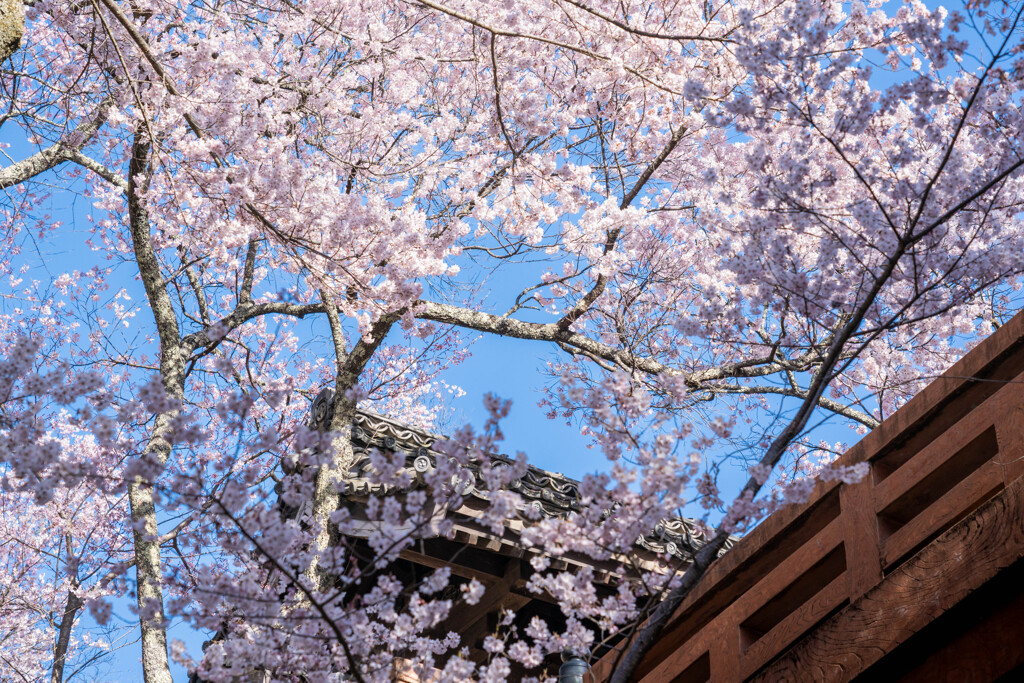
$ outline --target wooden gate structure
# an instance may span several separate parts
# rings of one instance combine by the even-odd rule
[[[686,683],[748,681],[1024,681],[1024,469],[1024,313],[1005,324],[841,457],[837,464],[870,463],[870,473],[860,484],[819,483],[807,504],[785,508],[768,517],[711,567],[682,605],[635,674],[641,683]],[[595,663],[592,672],[597,682],[606,679],[622,646]]]

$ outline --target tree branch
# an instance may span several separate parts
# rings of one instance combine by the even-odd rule
[[[101,103],[92,117],[80,123],[63,139],[29,157],[0,170],[0,189],[5,189],[26,181],[67,161],[75,161],[88,168],[90,161],[79,152],[96,134],[106,120],[112,101],[108,98]],[[126,185],[118,186],[126,190]]]
[[[767,385],[752,386],[713,384],[706,388],[715,393],[722,393],[748,395],[756,395],[773,394],[796,398],[807,399],[808,392],[796,386],[786,387]],[[880,422],[870,415],[823,396],[818,399],[818,406],[842,416],[856,421],[872,429],[878,426]]]
[[[71,586],[68,591],[66,605],[62,616],[57,640],[55,644],[53,662],[51,673],[51,683],[62,683],[64,675],[64,670],[73,627],[78,612],[84,603],[75,592],[75,586]]]

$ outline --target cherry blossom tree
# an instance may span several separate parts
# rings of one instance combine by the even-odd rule
[[[505,680],[514,662],[536,673],[548,653],[635,634],[612,680],[626,680],[669,616],[734,533],[808,488],[810,428],[825,415],[870,430],[1014,310],[1023,267],[1020,3],[972,2],[955,14],[917,2],[533,0],[492,4],[427,0],[28,1],[22,45],[2,64],[4,165],[1,171],[5,281],[0,328],[9,353],[1,368],[3,510],[34,521],[21,528],[4,525],[0,565],[23,598],[0,596],[0,607],[23,627],[4,635],[30,678],[47,668],[58,682],[72,657],[86,660],[105,645],[72,632],[84,607],[102,623],[115,595],[135,599],[146,683],[170,682],[169,655],[216,681],[261,669],[277,680],[389,680],[398,666],[441,670],[447,680]],[[367,518],[376,525],[358,554],[348,542],[360,525],[339,501],[356,458],[349,435],[361,407],[432,429],[453,392],[445,377],[476,335],[514,337],[526,353],[552,350],[550,414],[576,421],[605,457],[580,484],[581,509],[573,518],[537,519],[506,486],[524,472],[526,461],[495,456],[506,404],[493,398],[484,430],[456,429],[416,486],[401,454],[372,450]],[[442,632],[454,606],[480,600],[481,585],[455,582],[444,570],[412,582],[396,579],[391,565],[416,539],[448,533],[442,510],[459,507],[466,470],[480,471],[493,495],[484,519],[497,533],[512,519],[526,522],[521,539],[536,552],[531,586],[558,599],[567,626],[507,627],[487,642],[484,664],[459,657],[459,638]],[[549,561],[571,551],[603,561],[628,557],[635,539],[695,502],[718,527],[689,565],[632,566],[611,594],[597,592],[587,570],[564,571]],[[731,502],[705,466],[712,452],[748,459],[751,477]],[[200,662],[166,641],[172,614],[218,634]],[[321,432],[305,427],[310,401],[326,385],[334,395]],[[89,209],[67,220],[69,196]],[[58,247],[75,251],[74,258],[46,258]]]

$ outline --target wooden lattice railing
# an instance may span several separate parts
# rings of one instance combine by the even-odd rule
[[[858,484],[820,483],[806,504],[781,510],[768,518],[711,568],[682,606],[635,676],[644,683],[701,681],[780,680],[779,656],[827,620],[854,605],[865,614],[875,614],[860,606],[869,590],[873,600],[883,600],[916,575],[929,576],[929,568],[910,567],[915,561],[961,566],[948,580],[975,584],[1024,555],[1024,522],[1014,518],[1006,543],[987,552],[996,554],[981,573],[970,568],[970,558],[948,556],[972,552],[966,537],[935,552],[940,536],[949,536],[984,512],[985,502],[999,514],[1020,517],[1022,482],[1013,483],[1024,471],[1024,317],[1016,316],[839,459],[839,464],[870,463],[870,475]],[[897,633],[853,654],[861,671],[973,588],[933,585],[935,608],[892,625]],[[594,666],[595,680],[605,680],[616,656],[613,651]],[[821,671],[794,674],[792,668],[787,675],[814,680],[837,678]],[[902,612],[897,609],[885,618],[900,621]],[[837,676],[849,680],[852,670]]]

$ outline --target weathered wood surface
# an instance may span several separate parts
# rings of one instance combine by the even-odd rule
[[[1024,314],[1018,314],[844,454],[837,464],[848,465],[871,460],[884,453],[891,459],[886,466],[892,469],[913,457],[991,396],[1008,386],[1015,387],[999,400],[1012,402],[1017,408],[1011,415],[1024,427],[1024,409],[1020,409],[1022,389],[1018,376],[1024,369]],[[761,563],[766,550],[773,547],[782,550],[797,519],[839,488],[837,481],[818,484],[807,505],[784,508],[765,520],[747,535],[744,540],[714,564],[677,611],[665,629],[662,640],[650,651],[649,660],[658,661],[671,651],[675,645],[688,638],[755,582],[758,573],[767,562]],[[1019,444],[1006,465],[1005,481],[1011,481],[1024,472],[1024,444]],[[606,672],[613,657],[612,652],[594,667],[596,672]],[[1024,433],[1006,425],[1002,431],[1009,435],[1004,441],[1024,441],[1011,435]],[[641,665],[640,676],[651,667]]]
[[[1005,490],[947,531],[894,571],[876,587],[827,621],[752,679],[772,683],[779,681],[845,682],[849,681],[1013,563],[1024,558],[1024,480],[1018,479]]]
[[[786,599],[785,592],[800,589],[810,570],[833,552],[842,542],[843,526],[840,519],[832,522],[814,538],[785,560],[772,569],[754,589],[746,593],[730,607],[733,619],[739,622],[747,622],[776,597],[782,597],[784,602],[802,602],[812,596],[793,596]],[[766,617],[770,622],[779,620],[770,616]],[[778,605],[777,608],[785,609],[788,605]]]
[[[994,430],[994,418],[1007,410],[1000,394],[996,394],[957,424],[944,433],[891,475],[875,485],[875,497],[876,509],[881,512],[912,492],[922,482],[929,478],[944,478],[943,473],[956,468],[957,463],[967,460],[986,461],[996,454],[997,448]]]
[[[1008,484],[1024,474],[1024,400],[1018,400],[1013,411],[1007,414],[996,425],[997,438],[1000,453],[996,460],[1002,469],[1004,483]],[[1024,384],[1019,384],[1018,387],[1024,395]]]
[[[976,347],[845,453],[838,461],[842,464],[851,464],[864,461],[887,450],[896,462],[902,462],[917,452],[991,395],[1024,372],[1024,313],[1019,313]]]
[[[736,546],[715,563],[686,600],[635,674],[635,680],[672,681],[672,675],[665,673],[664,660],[673,658],[675,671],[690,664],[680,662],[679,645],[712,627],[712,621],[735,606],[742,596],[815,537],[840,515],[838,485],[833,481],[818,486],[810,502],[802,506],[790,506],[774,514],[757,527]],[[731,654],[739,642],[738,631],[732,630],[725,644],[717,640],[711,654],[712,670],[721,670],[716,661],[733,662],[739,653]],[[614,651],[610,652],[593,665],[594,680],[603,681],[610,675],[615,656],[626,644],[621,642]],[[688,650],[683,659],[691,660],[699,654]]]
[[[643,676],[642,683],[674,683],[689,672],[701,670],[700,660],[707,655],[710,672],[713,680],[717,672],[736,670],[740,657],[740,646],[738,629],[723,620],[716,620],[688,642],[686,647],[672,652],[669,659]],[[606,680],[607,675],[601,670],[591,670],[596,681]]]

